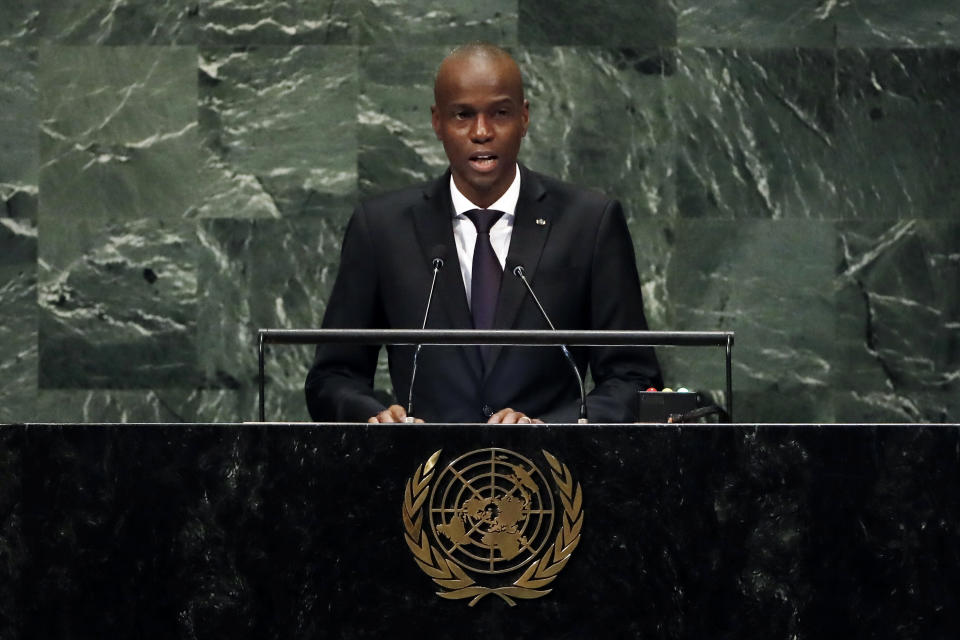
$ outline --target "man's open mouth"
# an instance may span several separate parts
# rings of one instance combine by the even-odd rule
[[[479,154],[474,154],[469,157],[469,162],[473,168],[482,171],[491,169],[495,167],[497,162],[498,157],[493,154],[486,154],[483,153]]]

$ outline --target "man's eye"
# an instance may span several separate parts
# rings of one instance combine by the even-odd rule
[[[469,112],[465,111],[459,111],[455,113],[455,117],[459,119],[465,119],[469,117],[470,116]]]

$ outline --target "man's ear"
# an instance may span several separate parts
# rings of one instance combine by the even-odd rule
[[[529,101],[525,99],[522,106],[522,125],[523,123],[522,137],[525,137],[529,126]]]
[[[440,132],[440,117],[438,109],[436,105],[431,105],[430,109],[431,113],[431,124],[436,136],[438,140],[442,140]]]

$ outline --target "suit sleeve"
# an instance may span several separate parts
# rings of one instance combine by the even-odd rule
[[[374,378],[380,346],[322,344],[317,346],[314,362],[308,374],[305,385],[306,401],[311,418],[316,421],[343,422],[364,422],[384,409],[384,404],[374,396]],[[361,205],[354,213],[348,225],[343,241],[339,271],[324,315],[323,328],[375,328],[384,326],[384,316],[377,272],[376,253],[373,248],[365,212]]]
[[[609,200],[600,219],[592,249],[589,301],[590,309],[589,328],[595,330],[647,330],[641,288],[632,241],[621,205],[616,200]],[[595,386],[587,398],[589,418],[591,422],[631,422],[636,420],[637,391],[653,386],[662,387],[662,379],[657,359],[653,349],[648,347],[595,347],[590,349],[589,358],[590,368]],[[575,422],[579,414],[579,401],[543,417],[547,421]]]

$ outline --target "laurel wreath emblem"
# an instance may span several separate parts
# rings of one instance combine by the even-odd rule
[[[429,457],[406,483],[402,511],[406,542],[421,570],[444,590],[436,592],[440,597],[453,600],[470,599],[469,606],[473,606],[487,595],[494,594],[511,606],[517,605],[515,599],[533,599],[543,597],[553,590],[546,588],[566,565],[579,542],[584,515],[582,507],[582,489],[579,483],[575,484],[569,469],[546,450],[541,450],[551,468],[552,476],[559,490],[564,510],[562,524],[553,543],[541,557],[536,559],[511,585],[493,588],[480,585],[458,564],[445,556],[430,543],[424,524],[424,508],[437,462],[442,450],[438,450]]]

